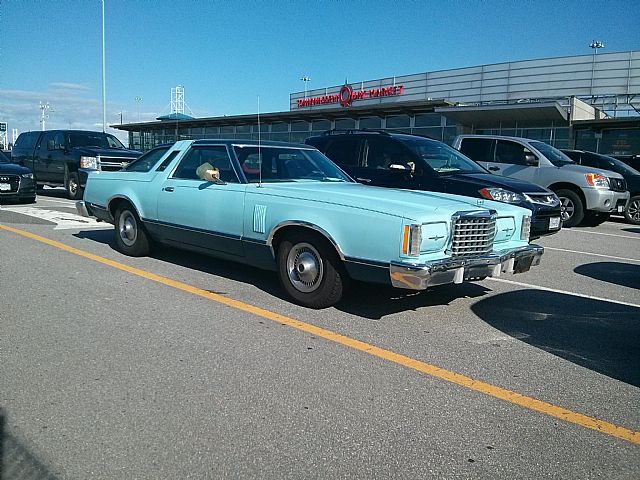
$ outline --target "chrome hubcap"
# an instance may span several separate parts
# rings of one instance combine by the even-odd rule
[[[640,222],[640,199],[634,199],[634,200],[630,202],[627,206],[627,211],[628,217],[634,221],[635,222]]]
[[[123,211],[119,217],[118,226],[119,236],[123,243],[127,246],[132,246],[135,244],[137,237],[137,223],[135,218],[130,211]]]
[[[561,203],[561,216],[563,221],[565,222],[570,219],[573,215],[575,210],[575,206],[571,200],[562,196],[560,199]]]
[[[316,249],[311,245],[307,243],[298,243],[290,251],[287,258],[287,273],[292,284],[299,292],[308,293],[315,291],[319,286],[322,280],[324,271],[322,259]]]
[[[73,179],[69,179],[68,187],[70,193],[75,195],[75,194],[77,191],[78,186],[75,180],[72,178]]]

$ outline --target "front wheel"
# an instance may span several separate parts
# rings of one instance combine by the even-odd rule
[[[83,195],[83,190],[80,185],[79,178],[77,172],[69,172],[67,176],[66,187],[68,197],[73,200],[77,200],[82,199]]]
[[[640,195],[637,195],[630,198],[626,207],[625,212],[625,217],[627,221],[631,223],[636,225],[640,225]]]
[[[333,305],[339,301],[343,292],[346,275],[342,270],[339,258],[323,239],[315,235],[310,234],[296,233],[284,239],[278,249],[277,259],[279,277],[282,285],[287,294],[297,303],[303,306],[316,309],[326,308]]]
[[[146,256],[150,251],[151,244],[147,233],[140,221],[138,216],[129,205],[117,209],[115,217],[115,225],[116,243],[119,251],[130,256]]]
[[[566,189],[560,189],[555,192],[559,198],[561,203],[561,216],[563,223],[562,222],[563,227],[572,227],[581,223],[584,217],[584,208],[583,203],[579,196],[574,191]]]

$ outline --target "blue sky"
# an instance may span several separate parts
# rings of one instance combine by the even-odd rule
[[[107,72],[107,123],[119,123],[121,111],[125,123],[153,119],[170,111],[170,88],[183,84],[186,103],[195,117],[256,113],[258,95],[262,112],[289,110],[289,93],[305,90],[300,76],[310,76],[309,89],[331,86],[390,76],[517,60],[593,53],[588,46],[594,38],[605,42],[604,52],[640,50],[640,10],[638,1],[381,1],[179,1],[105,0]],[[39,101],[51,104],[46,128],[102,128],[101,0],[0,0],[0,120],[21,131],[39,129]]]

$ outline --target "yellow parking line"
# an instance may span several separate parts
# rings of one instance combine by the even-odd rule
[[[533,398],[432,365],[313,325],[186,284],[77,249],[51,239],[0,224],[0,229],[14,233],[49,245],[62,250],[177,289],[186,292],[283,324],[313,335],[423,373],[540,413],[544,414],[636,444],[640,446],[640,432],[636,431],[585,415]]]

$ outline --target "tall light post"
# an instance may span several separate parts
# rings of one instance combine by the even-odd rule
[[[50,106],[48,102],[44,103],[40,102],[39,104],[39,108],[41,111],[40,121],[41,125],[41,130],[44,131],[45,129],[45,120],[50,117],[44,112],[50,108]]]
[[[604,48],[604,43],[603,43],[599,41],[593,40],[589,47],[593,49],[594,53],[592,61],[592,73],[590,87],[590,93],[593,100],[593,89],[595,70],[595,64],[597,52],[599,48]]]
[[[106,1],[102,0],[102,98],[103,120],[103,132],[107,131],[106,130],[106,63],[105,40],[105,2]]]
[[[604,44],[603,43],[599,41],[593,40],[593,42],[589,45],[593,50],[594,48],[594,55],[598,53],[597,52],[599,48],[604,48]]]
[[[134,99],[137,105],[137,109],[138,123],[140,122],[140,104],[141,104],[143,100],[142,97],[138,96],[137,95]]]
[[[310,80],[311,82],[311,78],[305,75],[301,77],[300,80],[304,82],[304,97],[306,100],[307,96],[307,84]]]

